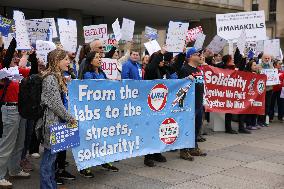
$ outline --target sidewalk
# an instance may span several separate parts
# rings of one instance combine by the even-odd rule
[[[168,158],[168,163],[160,163],[154,168],[145,167],[143,163],[143,157],[134,158],[121,161],[114,165],[121,169],[118,173],[114,173],[102,170],[99,166],[94,168],[95,178],[91,179],[82,178],[77,172],[71,154],[67,155],[71,165],[66,169],[77,176],[77,180],[73,181],[66,181],[66,185],[58,187],[64,189],[113,189],[117,188],[122,189],[158,189],[162,188],[171,189],[209,189],[213,188],[230,189],[284,189],[284,123],[274,122],[270,127],[255,131],[250,135],[241,134],[233,135],[222,133],[213,133],[206,137],[208,141],[200,143],[200,147],[209,153],[207,157],[198,157],[192,162],[179,159],[179,152],[168,152],[163,154]],[[27,180],[12,180],[14,189],[39,189],[39,160],[32,160],[36,166],[31,178]]]

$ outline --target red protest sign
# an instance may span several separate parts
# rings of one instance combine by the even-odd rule
[[[266,76],[262,74],[255,74],[253,73],[234,70],[221,69],[210,66],[205,66],[203,70],[204,71],[205,89],[205,108],[207,112],[216,112],[238,114],[256,114],[263,115],[265,111],[265,94],[266,90],[265,86],[266,82]]]
[[[202,27],[200,26],[193,28],[189,30],[188,29],[186,40],[187,42],[191,42],[195,41],[197,36],[199,33],[203,33]]]

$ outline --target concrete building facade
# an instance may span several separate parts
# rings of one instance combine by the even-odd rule
[[[110,33],[112,32],[111,27],[112,22],[117,18],[121,18],[125,17],[136,21],[135,30],[135,36],[136,48],[142,48],[139,50],[143,50],[142,44],[145,40],[142,34],[146,25],[153,27],[159,30],[159,43],[164,43],[168,23],[170,20],[177,21],[190,22],[190,28],[200,25],[202,26],[205,33],[207,35],[205,43],[206,45],[216,34],[216,28],[215,15],[218,14],[233,12],[239,12],[244,10],[244,0],[79,0],[49,0],[45,1],[23,0],[1,0],[0,9],[0,14],[11,19],[13,10],[18,9],[24,12],[27,19],[48,17],[73,19],[77,21],[78,33],[78,39],[79,43],[83,43],[83,26],[88,25],[104,23],[108,24]]]

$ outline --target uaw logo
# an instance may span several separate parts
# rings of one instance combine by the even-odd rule
[[[168,89],[166,85],[162,84],[158,84],[153,87],[148,95],[148,99],[147,101],[148,105],[152,111],[161,111],[165,106],[167,102]]]
[[[169,145],[174,143],[176,141],[179,134],[179,126],[177,122],[172,118],[166,118],[162,123],[159,130],[159,134],[160,140],[164,143]]]
[[[265,90],[265,82],[263,80],[259,80],[257,84],[257,90],[259,94],[262,94]]]

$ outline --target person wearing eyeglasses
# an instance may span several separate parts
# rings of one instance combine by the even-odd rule
[[[194,79],[195,81],[195,148],[191,148],[181,149],[180,152],[180,158],[187,160],[192,161],[194,160],[193,156],[206,156],[207,154],[200,150],[197,143],[200,130],[202,126],[203,109],[203,105],[204,83],[203,75],[202,71],[198,67],[205,63],[203,62],[204,58],[194,47],[188,49],[186,55],[187,61],[188,62],[184,64],[179,73],[179,79],[186,78]]]

